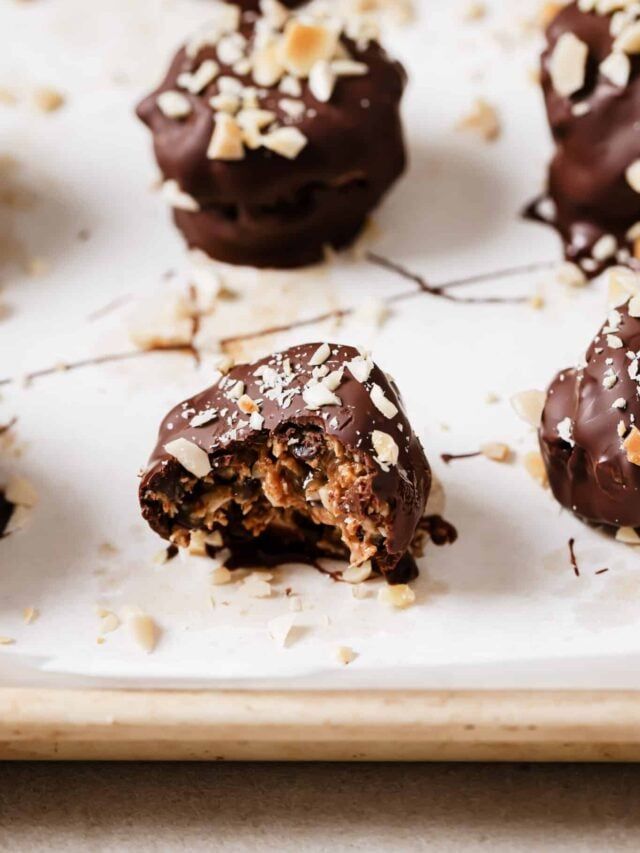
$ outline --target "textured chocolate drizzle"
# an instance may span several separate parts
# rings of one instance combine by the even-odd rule
[[[598,66],[611,52],[613,38],[610,33],[611,15],[580,12],[576,3],[571,3],[560,11],[547,30],[547,47],[542,56],[542,85],[548,118],[556,148],[549,169],[547,193],[555,208],[555,214],[550,219],[540,214],[538,200],[527,209],[524,215],[554,225],[563,239],[566,259],[576,262],[588,260],[584,272],[590,276],[598,274],[605,266],[616,262],[615,257],[593,262],[591,250],[600,237],[611,233],[622,248],[633,250],[625,236],[628,229],[640,219],[640,195],[629,186],[625,177],[626,168],[640,156],[640,135],[637,130],[640,119],[640,57],[630,56],[632,69],[628,84],[623,88],[615,85],[600,72]],[[561,96],[553,88],[550,73],[550,60],[555,45],[564,33],[572,33],[587,45],[589,50],[585,86],[570,97]],[[587,112],[576,115],[573,109],[579,102]]]
[[[312,343],[296,346],[253,363],[234,366],[225,379],[174,408],[161,423],[158,441],[140,485],[140,493],[143,515],[155,531],[165,538],[171,537],[175,523],[152,496],[155,491],[178,495],[180,478],[185,472],[181,465],[166,452],[165,445],[171,440],[183,438],[198,445],[208,453],[210,459],[240,451],[244,442],[263,434],[281,430],[289,424],[317,428],[341,442],[343,446],[368,458],[375,473],[372,479],[373,493],[392,507],[392,521],[386,543],[388,552],[386,563],[390,572],[409,548],[424,510],[431,483],[430,469],[419,441],[412,429],[395,385],[375,364],[366,383],[357,382],[345,364],[360,355],[354,347],[330,344],[331,354],[324,364],[330,372],[344,368],[343,379],[336,392],[342,403],[313,410],[307,409],[301,395],[305,384],[311,379],[312,367],[307,363],[321,344]],[[228,416],[219,417],[201,426],[191,427],[190,420],[194,413],[211,409],[232,411],[236,406],[227,395],[228,390],[236,381],[243,381],[246,395],[262,401],[260,412],[265,419],[261,429],[252,428],[245,416],[234,420],[235,427],[231,430]],[[295,374],[288,388],[295,392],[287,406],[266,397],[255,374],[256,369],[265,365],[279,369],[288,358]],[[385,471],[375,461],[370,435],[374,429],[392,435],[399,448],[398,462]],[[394,417],[388,419],[371,401],[370,390],[375,382],[398,410]]]
[[[607,345],[607,333],[601,329],[587,351],[585,367],[562,370],[550,384],[539,431],[540,444],[552,491],[559,502],[585,520],[614,527],[640,527],[640,467],[629,461],[622,445],[624,435],[634,423],[640,425],[640,400],[637,382],[628,375],[631,361],[627,353],[640,351],[640,320],[629,316],[625,306],[619,309],[622,319],[616,335],[623,341],[623,346],[617,349]],[[571,443],[560,436],[557,426],[568,417],[571,423]],[[618,377],[611,388],[603,387],[603,379],[611,370]],[[613,403],[621,398],[625,403],[624,409],[614,408]],[[617,430],[621,421],[626,426],[622,437]]]

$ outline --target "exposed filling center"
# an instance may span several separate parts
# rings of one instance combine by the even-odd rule
[[[244,543],[265,537],[281,542],[283,546],[298,546],[308,551],[348,559],[354,565],[385,555],[385,545],[392,508],[373,492],[372,483],[376,473],[373,463],[366,457],[348,450],[337,440],[312,427],[303,429],[290,425],[281,428],[279,432],[244,443],[239,452],[215,457],[211,473],[199,481],[189,476],[181,483],[185,491],[176,502],[157,492],[153,497],[162,502],[164,512],[171,517],[174,541],[183,547],[189,544],[190,531],[220,532],[225,544]]]

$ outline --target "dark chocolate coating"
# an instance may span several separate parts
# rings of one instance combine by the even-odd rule
[[[640,528],[640,467],[629,461],[622,445],[625,434],[619,435],[618,424],[623,420],[627,433],[633,424],[640,424],[640,400],[637,383],[628,373],[632,362],[627,353],[640,351],[640,320],[629,316],[627,306],[619,309],[622,319],[618,331],[612,332],[625,344],[619,349],[607,345],[606,323],[593,341],[586,354],[586,367],[566,369],[558,374],[549,387],[539,433],[540,445],[553,494],[562,505],[587,521],[614,527],[627,526]],[[559,436],[557,426],[567,417],[571,419],[574,446]],[[614,372],[618,379],[610,389],[603,386],[603,379],[610,370]],[[614,408],[612,404],[623,397],[625,409]]]
[[[329,103],[317,102],[304,79],[299,99],[313,112],[293,121],[278,104],[283,96],[275,85],[260,100],[260,108],[275,112],[281,125],[297,127],[309,140],[297,157],[291,160],[264,149],[246,150],[242,161],[208,160],[207,151],[216,120],[208,101],[217,91],[216,80],[197,96],[184,92],[193,107],[190,115],[178,121],[165,116],[156,105],[157,94],[177,88],[178,74],[196,69],[205,58],[215,59],[221,66],[221,75],[234,76],[247,86],[255,85],[250,76],[239,76],[218,60],[215,47],[202,47],[196,59],[190,59],[183,49],[178,52],[162,84],[138,106],[137,114],[152,131],[156,158],[165,179],[172,179],[199,203],[201,211],[193,214],[177,209],[175,219],[190,247],[201,249],[217,259],[236,264],[282,267],[302,266],[322,259],[324,246],[342,247],[353,240],[371,211],[405,168],[405,153],[399,106],[406,79],[403,67],[389,59],[379,44],[372,42],[363,50],[343,35],[342,42],[353,59],[367,64],[368,72],[361,76],[339,77]],[[254,14],[244,14],[240,32],[251,39]]]
[[[640,117],[640,58],[632,55],[630,80],[624,88],[615,85],[600,72],[598,66],[610,54],[614,39],[610,33],[611,15],[581,12],[575,2],[563,8],[547,29],[547,47],[542,56],[542,85],[548,118],[556,148],[549,168],[548,193],[556,208],[555,226],[563,239],[566,258],[574,262],[591,257],[591,250],[599,238],[606,234],[615,236],[620,248],[634,249],[625,238],[627,230],[640,219],[640,195],[629,186],[625,177],[626,168],[640,156],[640,135],[637,128]],[[573,33],[589,48],[585,86],[570,97],[561,96],[554,90],[549,70],[550,57],[558,40],[565,33]],[[612,258],[597,263],[593,269],[586,268],[587,275],[594,275],[616,260]],[[587,105],[589,111],[583,115],[573,115],[572,108],[578,103]]]
[[[431,484],[431,472],[422,447],[412,429],[395,386],[375,364],[366,383],[357,381],[346,366],[341,383],[335,392],[341,400],[341,405],[329,405],[313,411],[306,408],[301,393],[313,373],[308,361],[321,344],[312,343],[297,346],[254,362],[233,367],[226,379],[175,407],[162,422],[157,443],[140,486],[141,512],[152,528],[164,538],[170,538],[175,523],[151,495],[156,490],[180,500],[180,479],[185,473],[183,467],[163,449],[169,441],[182,438],[199,445],[208,453],[210,461],[241,451],[243,443],[262,434],[285,430],[289,424],[319,428],[323,433],[336,439],[345,447],[366,457],[374,474],[371,479],[373,493],[391,507],[391,521],[386,542],[387,552],[381,569],[392,580],[393,571],[409,548],[424,511]],[[287,387],[295,392],[286,408],[266,397],[255,374],[257,368],[264,364],[279,369],[287,357],[296,375]],[[253,399],[261,399],[262,430],[253,429],[226,392],[239,380],[245,383],[245,393]],[[379,430],[392,436],[399,448],[398,462],[385,471],[375,462],[371,436],[372,430]],[[337,370],[360,354],[354,347],[330,344],[331,354],[325,363],[329,371]],[[380,385],[385,397],[399,409],[393,418],[387,418],[371,401],[370,392],[373,383]],[[199,427],[192,427],[189,422],[194,414],[211,408],[226,411],[226,415]],[[244,424],[232,431],[240,419]]]
[[[0,538],[2,538],[11,519],[15,506],[14,504],[7,500],[4,492],[0,489]]]

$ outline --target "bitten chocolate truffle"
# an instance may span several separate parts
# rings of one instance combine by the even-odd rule
[[[552,491],[559,502],[585,520],[611,527],[640,527],[640,297],[627,295],[625,303],[612,310],[589,348],[583,365],[561,371],[549,386],[539,431],[540,444]],[[621,275],[636,278],[630,271],[621,271]],[[640,293],[640,283],[635,284]]]
[[[152,132],[156,158],[164,178],[163,194],[174,209],[174,220],[190,246],[228,263],[266,267],[298,267],[322,260],[325,247],[342,248],[354,240],[372,210],[405,168],[405,153],[399,107],[406,79],[401,65],[391,61],[363,23],[326,17],[306,6],[290,10],[274,0],[262,0],[257,11],[229,3],[212,3],[213,21],[177,53],[161,86],[138,106],[138,115]]]
[[[296,346],[250,364],[237,365],[210,388],[172,409],[161,425],[158,442],[140,486],[141,513],[155,531],[178,546],[188,547],[195,536],[208,545],[242,552],[280,549],[283,555],[293,552],[344,559],[358,567],[366,564],[392,582],[405,582],[416,575],[415,562],[406,557],[424,512],[432,477],[422,448],[409,423],[394,383],[364,354],[349,346],[316,343]]]
[[[634,3],[574,2],[562,9],[547,29],[547,47],[542,56],[542,84],[548,118],[555,144],[555,152],[549,168],[547,200],[533,207],[538,216],[556,227],[562,238],[567,259],[578,264],[587,276],[593,276],[612,263],[627,263],[640,253],[640,136],[640,4]]]

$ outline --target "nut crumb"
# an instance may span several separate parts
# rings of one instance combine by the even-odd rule
[[[22,615],[24,623],[28,625],[34,622],[39,616],[39,611],[35,608],[31,606],[24,608]]]
[[[40,110],[47,113],[54,112],[61,108],[65,102],[65,98],[63,94],[56,89],[46,87],[35,90],[33,98],[35,106]]]
[[[477,98],[468,114],[462,117],[456,125],[457,130],[465,132],[471,132],[476,134],[482,139],[487,142],[493,142],[499,138],[501,131],[501,126],[497,110],[489,102],[482,98]]]
[[[358,657],[357,653],[353,651],[350,647],[344,646],[339,646],[337,649],[337,657],[340,663],[347,665],[352,662]]]
[[[396,608],[403,609],[412,605],[415,601],[415,593],[407,584],[389,585],[387,584],[380,589],[378,593],[378,601],[391,605]]]
[[[524,464],[525,468],[531,477],[537,481],[544,489],[548,488],[549,484],[547,473],[541,454],[537,451],[531,451],[524,456]]]
[[[509,446],[503,443],[491,442],[482,445],[480,449],[482,454],[488,459],[498,462],[506,462],[510,460],[512,452]]]

